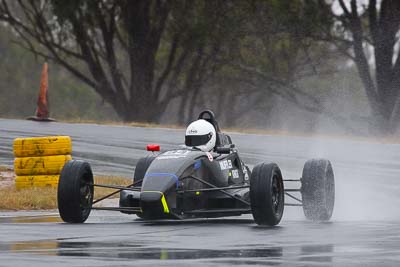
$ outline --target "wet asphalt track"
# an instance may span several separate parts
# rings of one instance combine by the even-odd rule
[[[206,220],[197,220],[182,222],[143,222],[132,216],[109,212],[93,212],[84,225],[69,225],[60,223],[56,212],[0,212],[0,266],[107,266],[111,265],[178,266],[264,265],[297,266],[400,266],[400,145],[365,142],[335,139],[231,134],[233,140],[241,152],[243,160],[252,165],[262,161],[274,161],[280,166],[285,178],[299,178],[306,159],[313,157],[326,157],[332,161],[336,180],[336,204],[332,221],[328,223],[313,223],[305,221],[301,210],[293,207],[286,208],[284,217],[278,228],[259,228],[253,222],[251,216]],[[87,159],[92,165],[95,173],[131,176],[138,158],[147,154],[143,149],[147,143],[159,143],[163,149],[173,148],[183,141],[183,130],[150,129],[128,127],[54,123],[43,124],[35,122],[0,119],[0,165],[12,165],[12,140],[17,137],[49,135],[70,135],[73,140],[73,157]]]

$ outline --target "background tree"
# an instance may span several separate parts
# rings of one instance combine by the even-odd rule
[[[371,110],[371,119],[370,117],[371,128],[382,133],[392,132],[397,128],[400,121],[400,60],[398,47],[399,43],[400,19],[400,1],[390,0],[375,1],[377,0],[361,1],[354,0],[348,1],[338,0],[338,10],[329,10],[331,17],[336,20],[336,27],[328,32],[325,38],[332,43],[343,53],[353,60],[357,67]]]
[[[11,41],[16,37],[7,27],[0,27],[0,55],[1,59],[0,64],[0,116],[12,118],[25,118],[34,114],[39,90],[41,68],[43,63],[43,59],[37,58],[31,53]],[[76,121],[83,120],[105,120],[109,121],[118,119],[111,106],[103,102],[97,94],[87,86],[73,77],[63,68],[56,64],[49,64],[49,95],[51,116],[60,120],[72,120]]]
[[[275,109],[280,108],[276,104],[280,98],[301,110],[312,113],[323,114],[349,129],[349,124],[343,116],[326,109],[324,104],[326,100],[327,88],[307,88],[305,81],[312,79],[325,79],[336,71],[338,59],[342,59],[326,44],[313,38],[314,34],[319,34],[321,29],[332,28],[333,20],[325,14],[324,10],[329,8],[329,4],[322,4],[317,1],[300,1],[286,0],[270,1],[245,1],[235,2],[234,17],[234,44],[229,47],[230,57],[226,58],[226,64],[209,86],[217,99],[214,104],[216,109],[222,113],[225,108],[229,106],[229,112],[224,113],[227,123],[233,125],[247,116],[253,117],[254,113],[263,114],[263,125],[271,123],[269,114]]]
[[[311,112],[324,113],[342,124],[344,119],[331,113],[324,109],[322,101],[315,92],[319,90],[307,91],[300,85],[305,78],[322,76],[334,72],[335,68],[329,55],[334,55],[325,44],[311,39],[312,34],[317,33],[320,29],[332,26],[332,20],[319,10],[328,7],[315,1],[294,1],[282,0],[280,1],[264,1],[254,2],[247,6],[246,14],[250,14],[254,19],[248,19],[248,38],[242,39],[243,51],[235,61],[233,67],[245,73],[244,77],[251,77],[254,85],[248,84],[252,91],[256,90],[258,97],[253,105],[265,110],[265,103],[274,95],[281,97],[295,105],[299,108]]]
[[[118,1],[85,1],[75,0],[69,1],[55,0],[33,1],[16,1],[0,0],[0,19],[7,22],[18,34],[23,41],[22,45],[36,54],[55,61],[97,92],[104,100],[110,104],[124,121],[137,121],[156,122],[171,100],[183,94],[199,88],[209,72],[213,70],[213,62],[219,53],[218,44],[208,40],[216,35],[212,34],[218,27],[218,18],[227,6],[226,2],[214,1],[180,1],[179,4],[172,1],[143,0],[135,1],[122,0]],[[206,14],[210,20],[206,24],[202,19]]]
[[[306,132],[318,128],[321,120],[340,125],[346,130],[357,128],[361,120],[347,117],[364,112],[364,95],[360,95],[358,81],[352,77],[352,67],[343,56],[339,56],[335,47],[339,47],[343,54],[349,55],[351,36],[338,19],[343,17],[333,14],[331,4],[323,0],[279,0],[227,1],[151,0],[147,1],[109,0],[96,1],[86,0],[63,1],[59,0],[0,0],[0,20],[5,22],[1,26],[14,34],[16,42],[40,57],[52,60],[80,81],[80,92],[92,87],[98,96],[92,99],[98,104],[98,98],[111,105],[119,117],[125,121],[176,123],[185,124],[194,118],[200,109],[209,108],[214,109],[225,126],[237,127],[284,128],[292,129],[298,127]],[[82,112],[82,106],[89,106],[81,99],[82,93],[74,96],[81,107],[72,116]],[[72,97],[73,89],[64,96]],[[65,73],[53,77],[63,77]],[[345,87],[350,89],[343,94]]]

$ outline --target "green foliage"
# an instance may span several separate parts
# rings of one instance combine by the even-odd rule
[[[279,106],[279,97],[296,107],[294,113],[300,109],[317,114],[325,112],[324,105],[328,96],[335,96],[338,90],[336,80],[346,81],[347,87],[355,92],[348,99],[357,98],[365,103],[365,97],[359,97],[359,83],[353,82],[345,67],[338,71],[337,66],[348,63],[334,52],[332,46],[317,40],[316,36],[323,36],[334,27],[331,17],[325,15],[330,6],[319,0],[197,0],[173,0],[169,1],[135,0],[104,1],[81,0],[47,0],[43,14],[35,14],[49,28],[28,24],[38,35],[27,35],[43,54],[55,58],[62,68],[50,62],[50,86],[49,90],[51,117],[70,119],[116,119],[115,109],[120,119],[128,121],[158,122],[165,111],[171,123],[183,123],[194,117],[194,112],[201,108],[213,108],[225,121],[226,125],[235,126],[238,118],[258,127],[269,126],[258,122],[257,117],[269,122],[270,111],[279,114],[288,107]],[[32,115],[35,109],[42,62],[21,48],[9,43],[11,34],[3,29],[0,33],[0,46],[3,60],[0,64],[2,71],[0,108],[1,116],[15,116],[23,117]],[[71,78],[71,68],[79,73],[80,81]],[[37,11],[38,2],[31,1],[32,12]],[[277,127],[276,121],[270,120],[273,127]],[[5,91],[10,87],[17,89]]]
[[[0,29],[0,100],[0,117],[5,118],[24,118],[34,115],[39,89],[43,59],[36,58],[30,53],[21,47],[11,41],[16,37],[3,25]],[[49,62],[49,93],[50,116],[59,119],[109,120],[115,120],[118,118],[112,108],[101,100],[99,96],[86,86],[75,79],[69,74],[58,66]]]

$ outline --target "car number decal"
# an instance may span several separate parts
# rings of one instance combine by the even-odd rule
[[[232,168],[232,164],[231,160],[224,160],[219,162],[221,170],[231,169]]]
[[[233,169],[235,170],[232,170],[232,177],[235,179],[239,178],[239,173],[237,169]]]

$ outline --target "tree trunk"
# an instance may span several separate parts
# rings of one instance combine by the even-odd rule
[[[400,24],[400,1],[381,0],[381,8],[378,13],[376,0],[370,0],[366,12],[368,16],[368,24],[371,43],[374,49],[375,69],[375,83],[370,71],[369,63],[364,52],[364,46],[367,35],[364,24],[362,20],[363,15],[359,11],[356,0],[351,0],[350,5],[350,9],[348,9],[343,0],[338,1],[344,13],[345,22],[342,23],[350,30],[352,37],[352,47],[355,55],[354,59],[368,99],[372,113],[370,122],[370,130],[375,134],[381,134],[392,133],[396,127],[400,116],[399,89],[400,62],[398,57],[395,64],[393,62],[395,45],[397,40],[396,36],[399,30]]]

